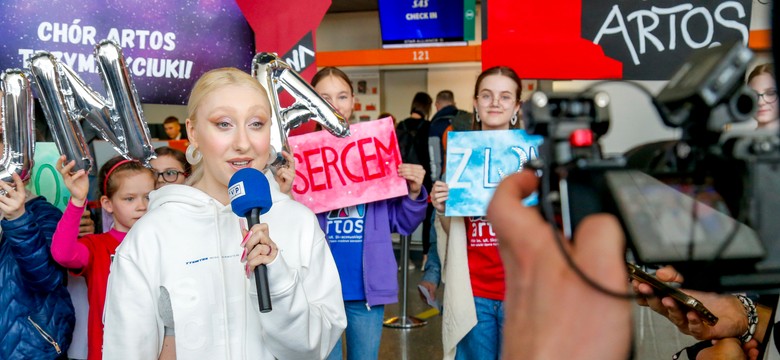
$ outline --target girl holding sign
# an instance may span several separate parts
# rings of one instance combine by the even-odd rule
[[[87,284],[87,295],[90,306],[87,319],[88,335],[88,359],[102,359],[103,327],[102,318],[110,265],[117,247],[123,240],[126,234],[139,218],[146,213],[149,193],[155,189],[155,179],[152,171],[145,167],[139,161],[128,160],[118,155],[106,162],[101,168],[98,174],[98,181],[102,195],[100,199],[102,208],[112,216],[113,224],[109,232],[89,235],[79,238],[79,227],[80,217],[84,210],[89,189],[88,175],[83,169],[71,174],[75,161],[65,164],[66,158],[64,154],[58,160],[56,166],[63,178],[66,186],[71,194],[71,198],[53,236],[51,253],[54,259],[64,267],[75,270],[76,274],[84,277]]]
[[[427,203],[427,193],[422,185],[426,172],[420,164],[400,164],[398,174],[406,179],[409,190],[408,196],[362,204],[318,214],[320,225],[325,232],[340,275],[345,308],[348,322],[346,332],[347,360],[377,359],[378,355],[384,317],[384,305],[396,303],[398,299],[397,265],[392,247],[391,233],[395,232],[409,236],[424,220]],[[354,101],[352,83],[346,74],[337,68],[325,67],[312,78],[312,84],[317,92],[334,106],[347,119],[351,118]],[[342,348],[340,339],[327,359],[342,359]]]
[[[498,241],[490,223],[482,217],[444,217],[449,188],[445,182],[436,181],[433,186],[431,199],[437,213],[435,222],[438,252],[444,265],[445,283],[443,322],[442,328],[444,357],[450,359],[498,359],[500,355],[504,313],[503,304],[505,291],[503,266],[498,249]],[[485,131],[517,129],[521,127],[520,112],[521,80],[511,68],[501,66],[488,69],[479,75],[475,87],[473,104],[475,109],[472,129]]]
[[[231,209],[228,187],[231,177],[243,168],[265,169],[270,156],[271,107],[265,90],[255,78],[235,67],[208,71],[194,85],[188,104],[187,132],[190,142],[186,159],[194,167],[186,185],[169,184],[151,193],[148,213],[136,223],[118,249],[112,263],[105,308],[104,356],[108,359],[148,359],[167,358],[194,359],[322,359],[328,354],[346,325],[337,271],[324,236],[312,212],[280,191],[275,181],[269,181],[272,206],[250,230]],[[253,269],[262,264],[266,264],[272,311],[260,313]]]

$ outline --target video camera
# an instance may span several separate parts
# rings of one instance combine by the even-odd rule
[[[538,159],[531,165],[541,170],[540,205],[548,221],[561,224],[564,235],[570,238],[578,223],[587,215],[603,212],[615,214],[625,230],[631,260],[644,265],[673,265],[686,279],[685,287],[711,291],[767,290],[780,288],[780,219],[775,218],[780,214],[780,135],[776,132],[754,130],[738,133],[724,130],[733,124],[750,120],[757,106],[757,95],[744,84],[744,76],[754,54],[740,43],[699,51],[678,70],[666,86],[653,100],[665,125],[681,129],[681,139],[642,145],[621,156],[607,157],[602,154],[598,141],[610,129],[609,96],[592,86],[580,93],[568,94],[535,92],[522,108],[528,132],[546,137]]]

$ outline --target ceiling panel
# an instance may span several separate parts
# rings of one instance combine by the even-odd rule
[[[332,4],[327,13],[357,12],[362,11],[378,11],[378,0],[332,0]]]

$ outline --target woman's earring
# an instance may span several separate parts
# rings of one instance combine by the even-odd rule
[[[266,164],[265,169],[269,169],[270,168],[275,175],[275,170],[273,166],[272,165],[276,162],[278,154],[276,150],[273,145],[269,145],[269,156]]]
[[[515,126],[517,124],[518,120],[518,116],[517,112],[515,112],[510,120],[510,124],[513,126]]]
[[[202,156],[201,152],[197,149],[198,148],[191,143],[190,143],[187,148],[185,153],[186,159],[189,164],[194,165],[198,164],[201,160]]]
[[[475,107],[474,112],[475,116],[475,120],[478,124],[481,121],[477,110]]]

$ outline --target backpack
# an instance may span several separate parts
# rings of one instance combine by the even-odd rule
[[[443,143],[444,134],[451,129],[457,131],[466,131],[471,129],[471,124],[473,115],[471,113],[458,109],[456,114],[441,116],[431,121],[431,123],[428,141],[428,147],[430,163],[430,171],[429,175],[433,181],[440,180],[443,176],[445,156],[445,151]]]
[[[462,110],[458,110],[457,114],[452,118],[451,123],[453,127],[453,130],[458,131],[466,131],[471,130],[471,127],[473,118],[473,114],[469,112]]]
[[[425,127],[430,122],[420,119],[414,128],[409,127],[410,120],[403,120],[396,128],[396,135],[398,140],[398,144],[403,163],[409,163],[413,164],[428,165],[422,163],[422,160],[418,154],[417,149],[420,143],[420,138],[425,136],[425,144],[427,144],[427,132]]]

